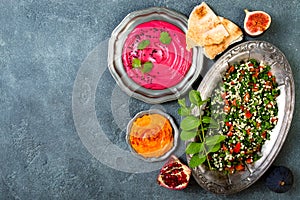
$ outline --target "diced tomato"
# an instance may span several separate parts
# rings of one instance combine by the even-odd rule
[[[259,66],[259,69],[264,69],[264,66]]]
[[[269,78],[270,77],[271,79],[272,75],[272,72],[270,70],[267,74]]]
[[[232,105],[237,106],[236,101],[236,100],[235,98],[232,102]]]
[[[246,71],[242,70],[239,72],[243,75],[246,73],[244,72]]]
[[[258,78],[259,73],[256,71],[252,76],[256,78]]]
[[[232,73],[235,69],[235,68],[232,64],[232,67],[231,65],[228,71],[230,73]]]
[[[229,131],[232,131],[234,127],[232,126],[230,126]]]
[[[228,172],[230,173],[228,174],[233,174],[235,170],[233,166],[231,167],[227,167],[224,169]]]
[[[238,171],[243,171],[245,168],[243,164],[240,164],[238,165],[234,168]]]
[[[229,105],[229,101],[227,100],[223,101],[225,102],[225,105]]]
[[[225,92],[221,94],[222,99],[225,99],[227,95],[227,93]]]
[[[255,86],[252,90],[253,92],[257,92],[258,91],[258,87],[255,88]]]
[[[227,150],[227,146],[226,148],[225,144],[222,145],[222,150],[225,151]]]
[[[241,105],[240,108],[243,112],[244,110],[244,106]]]
[[[246,130],[247,134],[250,135],[251,129],[250,128]]]
[[[235,84],[234,81],[231,81],[231,85],[234,85]]]
[[[233,125],[232,124],[231,122],[225,122],[225,125],[229,127]]]
[[[259,72],[259,68],[256,68],[255,71],[254,75],[253,73],[252,75],[253,77],[258,78]]]
[[[224,111],[227,113],[230,112],[230,108],[231,109],[229,105],[225,105],[224,107]]]
[[[254,161],[253,160],[252,158],[248,158],[247,160],[246,158],[246,163],[249,164],[250,164]]]
[[[250,111],[246,111],[245,116],[248,120],[249,119],[252,117],[252,113]]]
[[[247,102],[250,100],[250,94],[247,92],[244,97],[244,101]]]
[[[227,134],[227,136],[231,137],[233,134],[230,130]]]
[[[261,123],[257,122],[256,125],[256,126],[258,129],[261,125]]]
[[[232,174],[234,173],[234,167],[233,166],[229,168],[229,173]]]
[[[268,89],[272,89],[272,83],[269,81],[268,80],[265,84],[265,87]],[[269,86],[269,88],[266,87]]]
[[[278,121],[278,118],[274,117],[272,117],[271,120],[272,123]]]
[[[266,137],[267,132],[265,130],[263,133],[262,131],[261,137],[265,139]]]
[[[259,89],[258,84],[254,84],[252,90],[253,91],[255,92],[259,90],[257,89]]]
[[[254,66],[251,62],[249,65],[248,63],[249,69],[250,72],[254,72],[255,70]]]
[[[238,153],[240,152],[241,144],[239,141],[235,146],[233,150],[233,152]]]

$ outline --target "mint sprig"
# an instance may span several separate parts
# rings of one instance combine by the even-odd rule
[[[162,42],[164,44],[170,44],[172,39],[169,34],[170,33],[163,31],[165,32],[161,32],[160,35],[160,42]]]
[[[132,67],[135,68],[140,68],[141,66],[141,60],[137,58],[133,58],[132,63]]]
[[[138,44],[137,48],[138,50],[142,50],[146,48],[148,45],[149,47],[150,41],[151,40],[143,40]]]
[[[137,58],[133,58],[132,63],[132,68],[138,69],[143,73],[147,73],[151,71],[153,67],[153,63],[150,61],[148,61],[142,64],[142,61],[141,60]]]
[[[227,136],[221,135],[206,136],[205,131],[209,128],[219,128],[219,124],[214,120],[211,117],[199,114],[199,116],[195,116],[191,113],[193,109],[198,109],[200,113],[202,107],[205,103],[209,101],[209,99],[205,100],[202,100],[200,92],[192,89],[189,93],[190,106],[189,107],[184,99],[179,99],[177,103],[181,106],[179,107],[178,112],[180,115],[186,117],[180,122],[180,127],[182,130],[180,137],[183,140],[188,140],[193,139],[197,137],[200,141],[194,141],[189,143],[186,148],[185,152],[192,155],[189,165],[192,168],[196,167],[202,164],[206,161],[211,170],[210,162],[208,157],[209,153],[215,152],[219,150],[221,146],[221,142],[225,140]]]
[[[141,70],[143,73],[147,73],[151,71],[153,67],[153,65],[151,61],[147,61],[149,62],[145,62],[143,65],[143,66]]]

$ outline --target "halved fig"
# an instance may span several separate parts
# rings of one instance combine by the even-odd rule
[[[246,9],[244,10],[246,14],[244,21],[244,29],[247,34],[251,36],[256,36],[260,35],[269,28],[269,27],[271,23],[271,19],[270,15],[263,11],[249,11]]]
[[[158,184],[161,186],[168,188],[168,189],[179,190],[186,188],[189,182],[191,173],[191,169],[187,166],[180,162],[180,161],[176,156],[172,155],[169,159],[164,165],[160,171],[160,172],[157,179]]]

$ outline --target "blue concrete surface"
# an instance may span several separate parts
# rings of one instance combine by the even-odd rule
[[[197,0],[181,1],[172,0],[136,1],[115,0],[111,1],[97,0],[88,1],[72,0],[33,1],[15,0],[1,0],[0,5],[0,151],[0,199],[206,199],[296,199],[300,198],[299,177],[300,156],[299,135],[300,126],[299,115],[300,107],[299,103],[300,47],[300,28],[299,15],[300,4],[298,0],[286,1],[282,0],[274,1],[263,0],[241,1],[230,0],[226,1],[210,0],[206,1],[217,14],[228,18],[242,27],[244,15],[243,9],[267,11],[272,17],[272,25],[266,33],[256,39],[268,41],[278,47],[286,56],[293,70],[296,89],[296,100],[294,118],[286,141],[274,164],[288,166],[294,173],[295,183],[291,191],[284,194],[277,194],[270,191],[265,187],[263,178],[249,188],[237,194],[226,197],[215,195],[204,190],[192,179],[188,188],[182,191],[171,191],[156,185],[157,170],[145,173],[128,173],[110,167],[94,157],[84,145],[76,130],[72,112],[72,94],[75,80],[82,63],[97,46],[108,39],[112,31],[129,12],[154,6],[163,6],[180,12],[188,16],[194,6],[202,2]],[[96,96],[96,113],[103,130],[110,140],[124,150],[128,150],[124,140],[124,130],[120,129],[114,120],[110,98],[113,89],[118,87],[107,69],[98,84]],[[126,99],[131,117],[139,111],[152,107],[135,99]],[[179,122],[180,118],[176,113],[176,102],[169,102],[161,106]],[[206,60],[205,65],[209,68],[215,62]],[[244,40],[254,40],[247,36]],[[105,63],[105,58],[100,58]],[[180,157],[184,160],[184,154]]]

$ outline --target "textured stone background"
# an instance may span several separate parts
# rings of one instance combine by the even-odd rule
[[[115,0],[110,2],[97,0],[83,2],[79,0],[57,0],[45,1],[1,0],[0,5],[0,139],[0,199],[224,199],[224,196],[218,196],[205,191],[192,179],[188,188],[182,191],[172,191],[159,187],[156,183],[157,170],[149,173],[132,174],[115,170],[103,164],[89,153],[81,141],[76,131],[72,114],[72,94],[74,81],[82,62],[97,45],[108,39],[112,31],[129,12],[153,6],[161,6],[170,8],[187,15],[201,1],[191,0],[180,1],[172,0],[135,1]],[[205,1],[211,6],[218,15],[225,16],[242,27],[244,16],[243,9],[247,8],[251,10],[266,10],[272,17],[273,21],[269,30],[263,35],[257,38],[272,43],[284,52],[293,70],[296,88],[296,102],[293,122],[287,139],[279,155],[275,160],[275,164],[288,166],[295,174],[295,183],[293,189],[284,194],[274,194],[266,188],[262,179],[241,193],[226,198],[233,199],[300,199],[299,179],[300,151],[298,133],[300,129],[299,113],[300,109],[299,100],[299,87],[300,63],[299,52],[300,24],[299,19],[300,2],[296,0],[285,1],[281,0],[274,1],[264,0],[239,1],[229,0],[224,1],[212,0]],[[105,117],[110,116],[112,112],[109,101],[101,101],[97,101],[96,111],[99,121],[104,120],[104,129],[113,131],[106,133],[112,141],[124,148],[124,140],[120,139],[119,134]],[[105,98],[106,93],[111,92],[106,88],[115,87],[115,82],[107,71],[97,92],[97,98]],[[135,100],[130,100],[131,116],[140,110],[149,108],[149,105]],[[177,119],[177,124],[179,118],[176,114],[176,103],[170,102],[162,106]],[[205,65],[209,68],[214,62],[205,60]],[[252,40],[247,36],[244,40]]]

